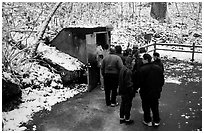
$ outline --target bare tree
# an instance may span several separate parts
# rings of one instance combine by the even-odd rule
[[[151,5],[151,12],[150,13],[151,17],[162,22],[163,22],[166,17],[167,7],[167,3],[165,2],[152,2]]]
[[[39,42],[42,38],[49,23],[52,17],[55,13],[62,3],[63,2],[58,2],[60,3],[57,3],[53,9],[53,11],[48,15],[47,19],[43,22],[39,31],[37,34],[38,34],[37,38],[34,43],[34,50],[32,54],[35,55],[38,47],[39,46]]]

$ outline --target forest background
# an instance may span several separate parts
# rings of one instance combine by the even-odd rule
[[[158,37],[157,41],[169,43],[192,44],[195,40],[195,34],[201,38],[197,40],[197,45],[201,45],[202,39],[201,40],[202,32],[202,3],[194,2],[182,2],[178,3],[172,2],[167,2],[167,11],[165,20],[159,20],[153,19],[150,15],[151,7],[151,3],[147,2],[66,2],[61,4],[52,17],[42,38],[48,41],[52,40],[62,28],[73,26],[80,26],[85,27],[90,26],[102,26],[111,25],[115,28],[112,33],[111,43],[116,45],[119,44],[125,49],[129,44],[130,46],[137,44],[140,46],[144,45],[144,40],[143,36],[146,34],[153,33]],[[35,51],[31,50],[36,46],[32,46],[42,27],[42,24],[46,19],[54,7],[56,3],[48,2],[44,3],[34,2],[29,3],[23,2],[2,2],[2,58],[3,70],[8,71],[12,68],[15,72],[22,64],[31,59],[30,57]]]
[[[19,85],[24,92],[26,92],[23,100],[29,102],[37,98],[32,94],[40,91],[44,90],[50,94],[53,93],[53,86],[63,88],[63,86],[58,82],[61,80],[61,76],[39,65],[39,61],[36,50],[40,41],[47,43],[53,39],[63,28],[76,26],[85,27],[105,26],[109,25],[113,26],[113,29],[111,39],[111,44],[116,45],[121,45],[125,50],[127,46],[131,47],[136,44],[140,46],[144,46],[146,41],[144,36],[148,34],[153,34],[150,43],[155,41],[165,43],[174,43],[192,45],[192,43],[196,43],[196,45],[202,45],[202,2],[170,2],[164,3],[167,8],[164,18],[155,18],[151,13],[152,2],[64,2],[60,3],[50,2],[2,2],[2,64],[2,79]],[[44,103],[41,108],[49,108],[58,101],[56,98],[53,103]],[[51,84],[51,88],[47,89],[46,86],[48,79]],[[10,91],[2,89],[2,93],[6,94],[10,93]],[[7,111],[12,110],[11,106],[2,109]],[[63,96],[65,100],[72,95],[70,91],[69,96]],[[52,95],[60,94],[59,95],[66,93],[64,92],[58,92]],[[28,84],[32,87],[29,88],[23,84]],[[26,73],[30,75],[29,80],[26,76]],[[39,90],[35,91],[36,85]],[[8,114],[5,118],[12,115]],[[36,112],[39,111],[36,107]],[[9,128],[12,127],[8,125]]]

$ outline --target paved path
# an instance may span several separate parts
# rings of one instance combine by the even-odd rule
[[[119,124],[119,106],[115,107],[109,107],[105,106],[104,91],[100,90],[99,87],[95,88],[92,92],[88,92],[83,94],[80,94],[66,101],[53,106],[52,111],[47,113],[43,111],[36,114],[31,122],[27,126],[31,128],[34,125],[36,125],[38,131],[183,131],[202,130],[202,102],[201,95],[202,97],[201,88],[202,83],[193,83],[186,86],[169,83],[164,85],[162,95],[160,101],[160,110],[161,124],[158,128],[152,127],[148,127],[142,124],[143,117],[142,113],[141,105],[141,101],[139,95],[137,94],[133,101],[133,105],[131,113],[131,118],[136,122],[132,125]],[[118,101],[120,104],[120,97],[118,97]],[[191,93],[196,90],[197,93]]]

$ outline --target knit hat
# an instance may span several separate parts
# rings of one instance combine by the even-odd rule
[[[151,55],[147,54],[144,54],[143,56],[144,60],[148,60],[148,62],[151,62],[152,58]]]

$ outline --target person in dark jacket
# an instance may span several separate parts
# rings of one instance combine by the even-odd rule
[[[120,124],[124,123],[128,124],[132,124],[134,121],[130,119],[130,112],[131,110],[133,97],[135,96],[135,93],[133,89],[132,72],[132,59],[131,57],[127,57],[125,63],[126,65],[121,69],[119,77],[119,94],[121,97],[120,114]]]
[[[161,67],[161,68],[164,72],[164,66],[160,58],[160,54],[156,52],[154,52],[153,55],[153,59],[154,59],[153,63]]]
[[[104,85],[105,95],[106,105],[114,107],[118,105],[118,103],[116,101],[117,92],[119,76],[120,70],[122,69],[123,65],[122,59],[117,55],[115,55],[115,48],[113,47],[110,48],[110,53],[102,60],[101,67],[101,71],[104,78]],[[110,96],[111,93],[111,98]]]
[[[144,54],[143,57],[143,63],[144,65],[140,68],[139,73],[139,85],[140,89],[139,91],[142,102],[142,108],[144,112],[144,119],[143,123],[148,126],[153,126],[151,125],[158,126],[159,126],[160,122],[159,109],[159,99],[161,94],[162,88],[162,87],[164,84],[164,78],[163,71],[159,66],[152,63],[151,62],[152,57],[148,54]],[[151,110],[153,115],[153,121],[150,114],[150,113]]]

